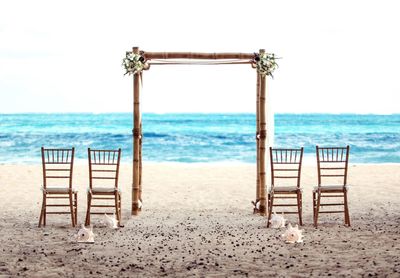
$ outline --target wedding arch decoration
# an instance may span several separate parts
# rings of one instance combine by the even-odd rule
[[[194,64],[205,65],[250,64],[252,68],[256,69],[257,79],[256,106],[256,155],[257,167],[256,190],[256,200],[252,202],[254,206],[254,211],[264,216],[267,212],[266,185],[266,147],[268,144],[266,117],[266,82],[267,76],[273,77],[274,70],[278,67],[275,55],[270,53],[266,53],[264,49],[260,49],[258,53],[206,53],[184,52],[150,52],[140,51],[138,47],[133,47],[132,51],[128,51],[123,59],[122,64],[125,70],[125,75],[133,75],[133,160],[132,201],[131,215],[138,215],[142,208],[142,121],[140,109],[140,84],[142,77],[143,71],[149,70],[152,65],[181,65]]]

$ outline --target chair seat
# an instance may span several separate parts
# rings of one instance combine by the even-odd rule
[[[322,192],[344,192],[344,191],[349,189],[350,188],[346,185],[347,186],[337,185],[323,185],[325,186],[317,187],[319,186],[314,187],[313,192],[317,192],[318,190],[319,187],[321,191]]]
[[[42,186],[42,191],[49,194],[69,194],[72,190],[72,193],[77,193],[78,191],[78,190],[74,188],[62,187],[49,187],[43,188]]]
[[[299,189],[301,192],[301,189],[296,186],[275,186],[273,191],[275,192],[273,193],[296,193]],[[268,191],[270,192],[273,190],[271,189]]]
[[[120,192],[120,189],[115,187],[93,187],[92,189],[88,188],[88,192],[94,194],[114,194],[116,192]]]

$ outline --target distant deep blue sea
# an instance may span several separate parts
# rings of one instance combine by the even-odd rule
[[[143,114],[143,160],[154,162],[182,162],[186,163],[231,162],[255,163],[255,114]],[[70,147],[75,146],[77,159],[87,159],[87,147],[105,149],[122,148],[123,162],[132,162],[132,115],[128,113],[96,114],[0,114],[0,163],[40,163],[40,147]],[[306,159],[315,159],[315,146],[351,146],[350,163],[400,163],[400,114],[393,115],[315,114],[276,114],[275,119],[275,147],[304,147]]]

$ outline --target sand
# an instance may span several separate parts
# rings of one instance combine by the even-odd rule
[[[266,217],[253,215],[251,202],[255,195],[255,165],[230,165],[146,164],[144,168],[143,210],[139,217],[130,217],[131,185],[130,165],[123,165],[121,171],[122,204],[124,229],[110,230],[104,224],[101,216],[92,216],[96,243],[92,245],[77,244],[73,237],[77,230],[71,227],[69,215],[49,215],[46,228],[37,228],[41,199],[41,165],[0,165],[1,208],[0,237],[0,276],[59,277],[99,277],[103,276],[136,277],[170,276],[175,277],[197,276],[201,277],[266,276],[304,277],[317,276],[359,276],[400,277],[400,165],[351,165],[349,172],[349,182],[351,186],[349,197],[352,227],[344,227],[342,215],[322,215],[318,230],[312,227],[311,189],[316,184],[316,170],[314,165],[304,166],[302,178],[304,191],[304,243],[286,244],[280,239],[283,229],[266,229]],[[87,165],[76,165],[74,179],[79,191],[78,222],[83,224],[86,207]],[[296,215],[289,215],[289,222],[295,224],[297,220]]]

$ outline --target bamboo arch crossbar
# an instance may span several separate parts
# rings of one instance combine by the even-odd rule
[[[186,60],[188,59],[180,60],[176,59],[172,60],[155,59],[148,62],[149,65],[218,65],[239,64],[252,64],[252,60],[244,60],[238,59],[222,60],[224,61],[218,60],[205,60],[197,61],[193,62],[192,60]]]
[[[254,211],[263,215],[267,214],[266,185],[266,161],[265,152],[267,143],[266,116],[266,76],[257,72],[256,111],[256,137],[255,135],[257,149],[256,153],[257,161],[256,199],[253,203],[255,207]],[[135,54],[140,54],[146,61],[150,65],[185,65],[189,64],[200,65],[254,64],[255,53],[207,53],[185,52],[151,52],[139,51],[139,47],[133,47],[132,52]],[[132,193],[132,215],[138,215],[142,208],[142,122],[140,108],[140,76],[141,72],[133,75],[133,152],[133,170]],[[259,53],[264,54],[266,50],[260,49]]]
[[[252,60],[254,57],[254,53],[248,54],[250,53],[206,53],[184,52],[143,52],[144,58],[149,60],[158,59],[181,59],[210,60],[218,60],[231,59]],[[134,46],[133,50],[136,48]]]

